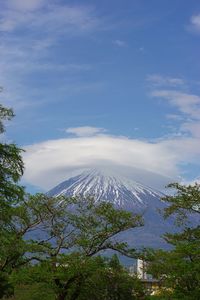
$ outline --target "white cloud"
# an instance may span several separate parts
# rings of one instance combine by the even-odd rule
[[[183,121],[183,117],[177,114],[168,114],[166,115],[167,119],[177,121]]]
[[[78,63],[70,60],[62,64],[55,63],[52,59],[53,46],[59,44],[64,35],[65,39],[84,34],[88,34],[97,30],[101,30],[106,26],[102,20],[98,17],[94,8],[86,5],[79,6],[75,5],[65,5],[56,0],[57,5],[50,4],[56,1],[38,0],[6,0],[4,5],[0,12],[0,31],[5,33],[1,35],[0,46],[0,83],[5,89],[3,96],[4,105],[11,105],[15,110],[19,108],[26,108],[31,105],[39,105],[45,102],[42,98],[46,98],[45,92],[45,85],[42,90],[35,88],[30,80],[32,76],[44,76],[44,72],[48,72],[48,76],[55,76],[56,71],[60,77],[60,72],[66,73],[60,82],[54,84],[58,86],[50,87],[53,90],[57,89],[64,94],[64,88],[66,93],[77,93],[100,88],[101,83],[91,82],[82,82],[77,75],[81,72],[85,72],[90,71],[93,66],[86,63]],[[23,39],[20,30],[22,29],[23,33]]]
[[[113,44],[119,47],[126,47],[127,45],[127,43],[125,41],[117,39],[118,40],[113,40]]]
[[[171,105],[178,108],[180,112],[188,115],[196,119],[200,119],[200,96],[195,95],[193,94],[189,94],[173,90],[154,90],[151,94],[152,96],[162,98],[168,100]]]
[[[196,14],[198,15],[193,15],[191,18],[190,23],[191,21],[191,26],[194,31],[200,32],[200,14]]]
[[[183,86],[185,83],[185,81],[181,78],[172,77],[162,76],[158,74],[151,74],[147,76],[147,81],[151,83],[152,85],[157,86],[165,86],[172,87]]]
[[[41,27],[46,26],[48,31],[64,32],[77,33],[89,32],[99,28],[100,21],[96,15],[95,11],[93,8],[85,6],[70,6],[64,5],[62,6],[50,6],[48,11],[40,14],[41,15],[34,19],[32,25],[35,27]]]
[[[174,178],[180,174],[179,165],[183,162],[195,162],[199,165],[200,143],[199,139],[183,138],[179,138],[163,141],[158,141],[154,143],[134,139],[130,139],[122,137],[115,137],[103,134],[92,137],[82,137],[51,140],[25,147],[25,151],[24,157],[26,168],[24,177],[27,182],[45,189],[49,189],[62,181],[68,178],[72,170],[91,167],[105,166],[108,168],[117,168],[127,170],[134,176],[136,170],[143,170],[143,174],[151,174],[146,181],[146,183],[156,176],[157,181],[164,176]]]
[[[14,10],[11,8],[6,8],[0,12],[0,31],[12,31],[23,28],[24,32],[26,30],[40,29],[43,32],[60,34],[58,33],[65,33],[67,32],[71,34],[90,32],[94,30],[103,28],[103,24],[97,16],[95,11],[93,8],[86,6],[53,5],[46,5],[44,10],[39,8],[46,2],[42,1],[29,1],[31,2],[20,0],[22,1],[13,1],[13,6],[15,2],[17,2],[15,6],[22,9]]]
[[[191,135],[195,137],[200,138],[200,122],[185,122],[187,123],[183,123],[181,126],[181,129],[182,131],[191,133]]]
[[[195,138],[200,138],[200,96],[194,94],[183,92],[180,88],[186,86],[186,82],[179,78],[173,78],[165,77],[158,75],[149,75],[147,78],[148,81],[150,81],[155,89],[151,92],[151,96],[159,98],[168,101],[170,105],[177,108],[177,113],[167,114],[166,116],[168,120],[179,122],[179,128],[176,128],[176,135],[181,136],[186,133],[189,136]],[[162,86],[166,86],[166,89],[162,89]],[[172,89],[173,85],[176,89]],[[175,128],[173,125],[173,131]],[[179,90],[177,89],[179,85]]]
[[[11,31],[15,28],[16,24],[15,20],[3,18],[1,18],[0,23],[0,31],[7,32]]]
[[[7,0],[7,1],[6,5],[11,9],[22,11],[33,11],[38,9],[42,7],[47,1],[45,0]]]
[[[93,127],[89,126],[83,126],[81,127],[75,127],[67,128],[66,131],[68,133],[74,134],[75,136],[82,137],[87,137],[92,136],[103,133],[106,131],[104,128]]]
[[[5,9],[0,12],[0,31],[5,32],[11,32],[15,30],[15,29],[22,28],[23,26],[24,30],[29,23],[28,29],[29,28],[30,28],[31,23],[34,18],[34,17],[33,13],[28,12],[14,11],[10,9]]]
[[[45,94],[46,92],[44,85],[42,89],[38,89],[33,86],[29,87],[29,81],[32,86],[32,83],[28,79],[34,76],[38,77],[48,75],[49,78],[56,75],[61,77],[61,73],[63,73],[62,80],[54,84],[57,86],[48,86],[48,90],[52,89],[52,91],[59,90],[61,93],[70,94],[78,93],[91,90],[100,89],[102,88],[102,84],[98,82],[82,82],[77,76],[83,72],[90,72],[95,67],[87,63],[78,63],[71,61],[61,64],[48,59],[51,53],[52,40],[50,38],[42,39],[32,39],[28,37],[24,39],[18,39],[17,37],[7,38],[2,38],[0,42],[0,55],[1,59],[0,64],[0,85],[4,87],[4,92],[2,96],[5,105],[12,106],[15,110],[19,108],[26,108],[31,105],[41,105],[44,101],[40,98],[47,98]]]

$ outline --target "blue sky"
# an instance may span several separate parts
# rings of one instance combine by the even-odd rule
[[[0,2],[0,84],[4,89],[1,95],[1,103],[14,108],[17,117],[7,126],[7,139],[15,142],[26,149],[24,157],[26,165],[24,180],[27,184],[45,190],[65,179],[75,170],[86,167],[107,166],[132,174],[136,177],[144,173],[145,183],[149,184],[152,177],[162,185],[160,178],[167,177],[166,181],[177,180],[188,182],[198,180],[200,163],[200,63],[199,59],[200,47],[200,5],[199,1],[120,0],[99,1],[23,0],[8,0]]]

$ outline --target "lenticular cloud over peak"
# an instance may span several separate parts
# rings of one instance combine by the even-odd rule
[[[185,138],[166,140],[160,140],[153,142],[143,141],[135,139],[106,135],[99,135],[88,137],[79,137],[49,140],[25,147],[26,152],[24,156],[26,171],[25,169],[24,180],[29,183],[42,189],[47,190],[64,180],[68,178],[78,170],[88,168],[104,167],[122,172],[134,177],[134,180],[137,180],[137,176],[146,180],[145,185],[152,181],[154,175],[158,184],[161,178],[166,177],[170,181],[174,180],[180,174],[179,170],[179,166],[182,160],[187,161],[194,161],[200,153],[197,147],[198,140]],[[183,147],[184,144],[188,147]]]

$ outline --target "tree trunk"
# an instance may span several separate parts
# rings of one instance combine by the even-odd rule
[[[66,292],[62,292],[64,293],[59,293],[61,294],[57,295],[55,300],[65,300],[66,299],[67,293]]]
[[[57,287],[60,288],[60,294],[59,291],[56,297],[55,300],[65,300],[68,294],[68,291],[71,285],[75,282],[77,277],[78,277],[76,274],[75,276],[70,278],[65,284],[62,284],[59,279],[55,278],[57,279],[54,280]],[[72,297],[72,299],[76,299],[77,298],[73,298],[74,293],[76,294],[76,290],[73,294]]]

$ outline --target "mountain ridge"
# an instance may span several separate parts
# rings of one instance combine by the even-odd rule
[[[137,213],[142,214],[144,221],[144,226],[132,229],[117,236],[119,240],[128,242],[129,246],[142,248],[143,247],[167,247],[166,243],[160,236],[167,231],[174,231],[173,220],[169,219],[164,221],[161,215],[157,210],[162,209],[167,206],[161,199],[164,195],[164,194],[140,183],[123,177],[118,174],[95,169],[90,170],[84,171],[79,174],[64,181],[49,191],[47,195],[54,197],[62,196],[71,197],[84,197],[93,196],[98,201],[107,201],[113,203],[115,207]]]
[[[49,196],[53,196],[57,197],[62,195],[63,196],[84,196],[82,197],[93,196],[97,202],[102,200],[112,202],[115,206],[130,210],[131,209],[138,209],[147,208],[149,205],[150,198],[152,202],[154,202],[161,198],[164,195],[162,193],[140,183],[112,173],[110,172],[103,172],[97,169],[91,169],[93,170],[84,171],[80,174],[70,178],[68,180],[64,181],[52,189],[47,193]]]

